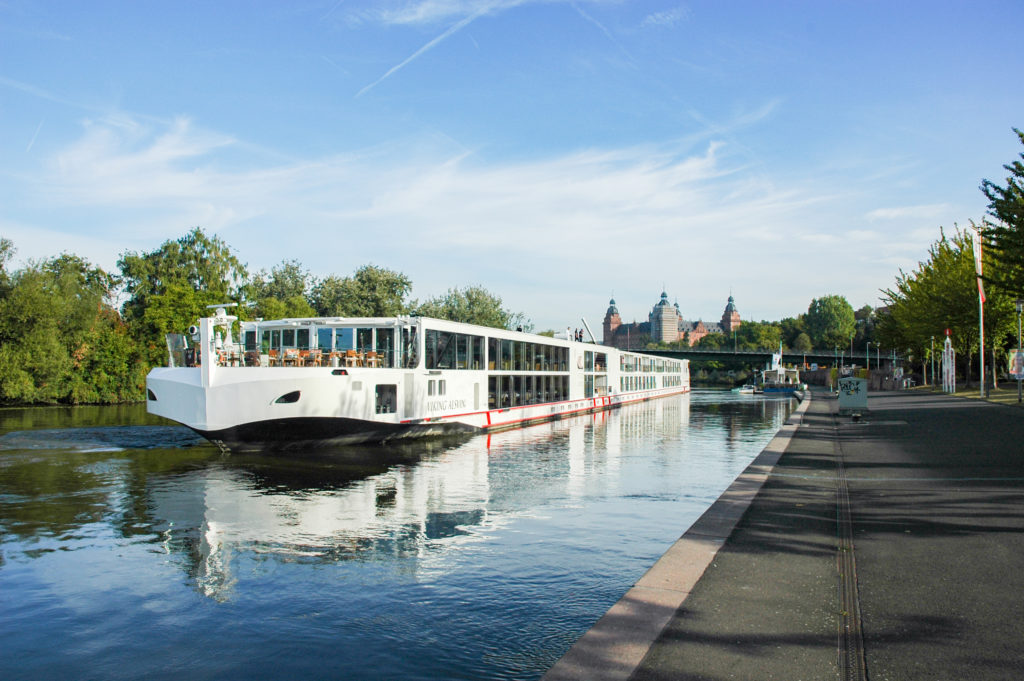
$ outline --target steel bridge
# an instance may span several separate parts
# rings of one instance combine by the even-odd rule
[[[703,349],[690,348],[683,350],[635,350],[646,354],[681,359],[700,361],[715,361],[740,364],[761,365],[772,362],[773,350],[749,350]],[[851,356],[849,352],[828,352],[814,350],[807,352],[788,351],[783,353],[783,364],[814,364],[831,367],[838,363],[866,366],[869,355],[871,365],[875,366],[879,358],[883,364],[891,364],[894,358],[897,362],[902,362],[904,358],[900,355],[887,355],[883,354],[879,357],[876,353],[854,352]]]

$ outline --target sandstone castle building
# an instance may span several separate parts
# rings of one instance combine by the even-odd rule
[[[720,333],[728,336],[741,325],[741,319],[735,305],[734,298],[730,295],[720,322],[687,321],[683,319],[677,301],[674,305],[669,303],[667,293],[662,292],[660,300],[652,309],[647,322],[623,324],[614,299],[611,300],[603,322],[603,344],[623,349],[641,349],[649,342],[659,342],[672,343],[685,340],[691,346],[710,333]]]

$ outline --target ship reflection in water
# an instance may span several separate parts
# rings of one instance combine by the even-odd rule
[[[421,441],[398,447],[347,448],[296,458],[223,454],[184,431],[142,419],[140,424],[62,427],[60,421],[26,424],[0,412],[0,584],[9,614],[0,620],[0,658],[15,661],[13,677],[54,678],[71,669],[89,669],[106,678],[237,678],[264,673],[269,664],[283,677],[408,678],[538,678],[698,516],[762,448],[793,407],[789,398],[763,399],[701,391],[532,427],[451,441]],[[73,637],[78,643],[54,654],[49,645],[52,635]]]
[[[191,573],[200,592],[218,600],[228,599],[237,580],[232,575],[233,556],[242,551],[289,561],[330,562],[357,559],[385,560],[414,558],[415,571],[444,571],[447,554],[468,542],[479,541],[507,520],[556,498],[559,503],[572,503],[587,494],[600,493],[600,486],[614,483],[623,446],[657,431],[679,432],[688,422],[688,397],[654,401],[614,413],[604,412],[483,436],[386,447],[349,447],[287,460],[276,456],[231,455],[208,467],[196,489],[193,508],[185,509],[178,489],[159,486],[146,495],[153,516],[166,519],[154,525],[168,551],[189,555]]]

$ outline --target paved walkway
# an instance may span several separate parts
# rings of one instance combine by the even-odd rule
[[[629,679],[633,681],[755,679],[931,679],[1019,679],[1024,672],[1024,413],[1001,405],[918,392],[869,394],[869,412],[859,424],[835,415],[837,403],[826,393],[816,393],[766,451],[709,512],[545,675],[546,679]]]

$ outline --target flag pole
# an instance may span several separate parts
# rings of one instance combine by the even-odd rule
[[[983,307],[985,300],[982,278],[983,271],[981,233],[980,229],[972,224],[973,236],[973,253],[975,261],[976,275],[979,299],[979,329],[980,351],[980,397],[985,399],[985,356],[984,333],[984,324]]]

